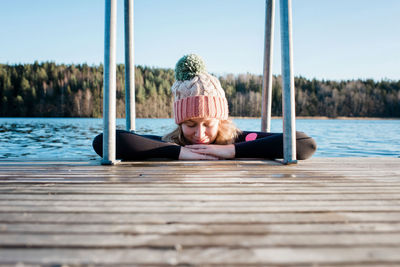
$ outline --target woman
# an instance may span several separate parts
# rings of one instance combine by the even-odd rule
[[[116,158],[124,160],[141,160],[149,158],[165,158],[185,160],[211,160],[241,158],[266,158],[270,159],[283,158],[283,135],[275,133],[251,132],[240,131],[228,118],[228,104],[223,90],[218,79],[206,72],[202,58],[192,54],[183,57],[177,62],[175,70],[176,81],[171,88],[174,95],[174,114],[175,122],[178,126],[174,131],[163,137],[147,135],[140,135],[127,131],[117,130],[116,139]],[[312,138],[301,132],[297,132],[296,145],[297,159],[307,159],[316,151],[316,143]],[[93,146],[97,154],[102,155],[102,133],[94,139]]]

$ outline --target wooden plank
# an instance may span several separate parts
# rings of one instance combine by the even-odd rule
[[[360,185],[359,187],[335,186],[299,186],[295,187],[285,186],[261,186],[263,185],[250,186],[242,185],[244,186],[204,187],[166,187],[162,188],[156,187],[150,187],[122,186],[118,187],[106,186],[102,187],[96,186],[45,186],[41,187],[33,186],[2,186],[0,189],[0,194],[39,194],[44,193],[67,194],[77,193],[92,194],[172,194],[170,195],[177,194],[260,194],[281,192],[292,193],[311,193],[315,192],[328,194],[335,193],[367,194],[382,193],[400,193],[400,186],[364,186]]]
[[[119,176],[124,177],[133,177],[131,178],[143,177],[143,175],[151,176],[170,177],[184,177],[189,174],[193,174],[195,178],[200,176],[211,177],[215,176],[228,177],[251,177],[252,175],[276,178],[283,177],[292,178],[309,176],[312,177],[317,176],[316,171],[320,171],[320,176],[334,176],[336,177],[345,175],[357,177],[362,176],[369,176],[369,174],[382,176],[384,174],[394,176],[399,174],[399,170],[393,170],[394,166],[384,170],[372,169],[362,169],[352,168],[337,170],[341,166],[332,166],[331,168],[322,170],[308,170],[298,169],[288,170],[269,169],[265,167],[260,169],[254,169],[244,172],[238,167],[225,170],[207,170],[196,168],[187,169],[183,168],[175,169],[166,169],[157,172],[144,169],[133,170],[126,172],[123,171],[119,172]],[[106,171],[108,170],[93,170],[91,173],[78,170],[74,170],[69,173],[58,172],[51,169],[46,169],[36,173],[35,172],[29,173],[31,170],[13,172],[15,171],[11,170],[0,173],[2,177],[11,176],[9,177],[23,176],[25,175],[35,177],[46,177],[50,175],[54,175],[62,177],[62,175],[80,178],[85,176],[100,177],[112,177],[114,176]],[[294,170],[296,171],[296,175],[292,174]],[[218,168],[218,166],[213,166],[214,168]]]
[[[295,233],[287,234],[274,234],[270,233],[264,234],[243,234],[239,233],[231,234],[215,234],[211,235],[193,234],[188,233],[184,234],[142,234],[138,235],[118,234],[109,234],[105,235],[81,233],[77,234],[48,234],[44,233],[38,234],[29,234],[25,233],[24,235],[3,233],[0,242],[0,247],[5,248],[15,248],[19,247],[34,248],[41,248],[45,247],[54,248],[143,248],[147,247],[156,248],[165,248],[167,247],[174,248],[177,243],[183,248],[216,247],[244,248],[261,247],[312,247],[316,248],[323,247],[345,247],[382,246],[398,248],[400,251],[400,233],[345,233],[323,234],[313,233],[299,234]]]
[[[258,171],[267,169],[273,171],[289,172],[294,170],[314,172],[316,170],[320,171],[324,170],[333,171],[335,167],[341,167],[340,171],[363,170],[361,171],[376,170],[378,167],[380,171],[388,170],[386,171],[397,172],[396,165],[399,163],[400,159],[394,159],[393,161],[389,158],[383,161],[375,158],[368,161],[351,161],[348,163],[342,162],[317,162],[313,159],[309,161],[305,161],[293,166],[284,166],[280,164],[272,165],[265,162],[259,162],[252,164],[240,164],[234,161],[199,161],[195,162],[181,161],[172,166],[167,162],[157,162],[157,165],[152,162],[141,162],[138,164],[130,161],[129,165],[110,166],[109,168],[115,168],[124,173],[132,172],[149,171],[152,173],[162,172],[160,167],[168,171],[184,170],[184,172],[189,172],[193,170],[212,171],[222,172],[236,169],[244,171]],[[25,172],[29,170],[36,174],[44,170],[51,170],[59,172],[69,172],[80,171],[84,173],[108,171],[108,167],[90,166],[71,166],[67,164],[61,165],[47,164],[39,166],[35,165],[19,165],[17,164],[6,166],[0,162],[1,172],[13,170],[20,172]]]
[[[116,205],[112,206],[108,205],[87,206],[61,205],[38,206],[32,205],[18,206],[16,205],[0,206],[0,213],[9,212],[34,213],[47,213],[51,212],[58,213],[65,212],[88,213],[164,213],[215,213],[213,212],[234,214],[235,213],[263,213],[286,212],[298,213],[301,212],[383,212],[400,212],[400,204],[386,205],[377,205],[373,206],[363,205],[348,205],[334,206],[336,205],[316,206],[291,205],[283,206],[282,205],[276,206],[255,206],[253,202],[251,205],[243,206],[231,206],[222,204],[218,206],[207,206],[203,205],[199,206],[168,206],[170,205],[150,206],[146,205],[140,206],[122,206]]]
[[[310,172],[326,170],[331,171],[336,167],[341,167],[340,171],[359,170],[367,171],[372,170],[388,171],[395,172],[399,171],[394,167],[400,162],[399,158],[391,162],[386,160],[383,162],[373,158],[373,162],[369,161],[359,161],[347,163],[341,162],[334,163],[330,162],[314,162],[314,160],[302,162],[293,166],[283,166],[279,164],[272,166],[267,163],[263,162],[252,164],[239,164],[233,161],[213,161],[183,162],[179,162],[175,165],[168,165],[168,163],[159,162],[156,165],[151,162],[142,162],[139,165],[132,162],[128,165],[111,166],[110,168],[115,168],[124,173],[132,172],[135,173],[142,171],[149,171],[152,173],[162,172],[160,167],[168,171],[184,170],[184,172],[189,172],[193,170],[212,171],[222,172],[236,169],[244,171],[259,171],[267,169],[273,171],[289,172],[293,170],[298,170],[302,172]],[[53,164],[48,164],[40,166],[34,165],[15,165],[6,166],[0,162],[1,172],[3,173],[11,170],[15,170],[22,173],[30,170],[36,174],[44,170],[52,170],[56,172],[72,172],[79,171],[83,174],[93,172],[109,171],[109,167],[89,166],[71,166],[66,164],[57,166]],[[222,166],[221,162],[226,162]]]
[[[78,233],[106,234],[113,233],[119,233],[132,235],[145,234],[201,234],[205,235],[222,234],[270,234],[268,233],[283,234],[300,233],[304,234],[311,233],[329,233],[331,234],[338,233],[400,233],[400,222],[367,222],[355,223],[349,222],[341,224],[335,223],[300,223],[298,224],[266,223],[259,224],[255,223],[243,225],[244,224],[212,224],[180,223],[166,224],[114,223],[98,223],[94,224],[76,223],[44,223],[36,224],[23,222],[19,223],[0,223],[0,233],[34,233],[38,234],[43,233],[57,233],[61,234]]]
[[[390,247],[344,248],[300,248],[294,249],[289,247],[275,248],[243,248],[239,249],[223,247],[207,248],[181,249],[177,244],[176,249],[167,248],[163,249],[73,249],[0,249],[0,260],[7,263],[14,262],[25,262],[41,264],[57,264],[61,263],[70,264],[126,264],[197,265],[201,264],[206,265],[216,264],[225,265],[237,265],[258,264],[269,265],[273,264],[286,265],[290,265],[349,264],[373,264],[377,265],[394,264],[400,264],[400,255],[397,248]]]
[[[325,185],[347,185],[356,187],[358,185],[375,185],[383,182],[386,185],[399,185],[399,176],[391,177],[383,177],[376,181],[377,177],[359,177],[355,179],[336,177],[325,177],[321,176],[316,178],[306,177],[299,179],[288,179],[283,177],[280,179],[269,178],[265,177],[256,177],[246,178],[240,177],[210,178],[204,177],[200,179],[177,178],[171,179],[140,178],[125,178],[121,177],[117,179],[101,178],[97,177],[93,178],[88,177],[74,178],[60,178],[24,177],[9,177],[0,179],[0,183],[5,184],[19,185],[20,184],[30,185],[34,184],[38,185],[43,184],[55,184],[60,185],[64,184],[69,185],[115,185],[146,185],[150,186],[178,185],[189,186],[187,185],[199,186],[206,185],[210,186],[215,185],[215,186],[236,185],[256,184],[265,185],[272,185],[277,184],[293,186],[298,185],[309,185],[313,183],[317,183]]]
[[[315,159],[284,167],[278,162],[257,160],[235,161],[195,161],[189,162],[167,161],[125,162],[118,166],[99,166],[97,162],[0,162],[0,257],[0,263],[9,264],[18,263],[50,265],[59,264],[160,265],[171,264],[194,265],[255,265],[328,265],[333,266],[400,265],[400,158],[348,159],[343,158]]]
[[[201,178],[177,178],[179,177],[164,179],[151,177],[131,178],[127,178],[121,177],[112,179],[95,177],[95,178],[86,177],[76,178],[62,178],[24,177],[17,177],[13,178],[9,177],[0,179],[0,183],[16,185],[21,184],[29,185],[38,184],[57,184],[75,185],[79,184],[84,185],[109,185],[113,184],[118,185],[126,184],[131,185],[145,185],[152,186],[175,185],[216,185],[244,185],[249,184],[272,185],[290,185],[295,186],[296,184],[303,185],[308,185],[317,183],[321,185],[348,185],[352,186],[363,185],[376,185],[378,184],[391,185],[389,184],[398,185],[399,183],[398,175],[394,177],[387,176],[383,177],[372,176],[352,178],[334,177],[299,177],[295,179],[286,177],[276,178],[269,178],[265,176],[261,177],[226,177],[222,178],[218,177],[210,178],[205,177]]]
[[[297,170],[301,172],[313,172],[316,170],[320,171],[322,170],[333,171],[335,167],[343,167],[340,171],[350,171],[353,169],[367,171],[382,171],[387,170],[393,172],[398,172],[396,168],[393,169],[398,162],[394,162],[391,164],[370,164],[366,166],[364,162],[363,164],[339,165],[340,164],[322,163],[322,166],[308,165],[301,162],[300,165],[290,166],[284,166],[280,165],[276,166],[272,166],[262,163],[251,165],[240,165],[232,163],[228,163],[225,165],[215,164],[218,162],[207,162],[206,165],[199,163],[195,165],[189,164],[185,161],[176,166],[161,165],[155,166],[146,162],[146,165],[118,166],[118,171],[124,173],[139,173],[142,171],[147,171],[151,173],[162,173],[160,167],[167,171],[174,171],[181,170],[185,173],[195,170],[201,170],[204,172],[222,172],[231,171],[235,169],[240,170],[239,174],[247,172],[260,172],[267,169],[273,172],[281,171],[284,173],[289,173],[290,171]],[[34,174],[38,174],[42,171],[47,170],[51,170],[58,173],[66,172],[70,172],[78,174],[78,170],[82,174],[88,174],[93,172],[98,173],[111,171],[109,169],[96,166],[83,167],[63,166],[54,167],[54,165],[40,166],[42,167],[17,165],[11,166],[4,166],[0,164],[1,169],[0,174],[14,170],[20,173],[28,173],[29,170]]]
[[[290,169],[302,169],[321,170],[331,166],[339,166],[344,168],[369,169],[376,166],[383,168],[388,168],[398,166],[400,158],[386,157],[372,158],[374,157],[362,158],[357,158],[351,157],[347,158],[342,157],[338,158],[314,158],[304,161],[299,161],[299,164],[292,166],[284,166],[279,162],[264,160],[254,160],[250,159],[238,160],[203,161],[144,161],[123,162],[117,166],[107,167],[109,166],[99,166],[101,161],[90,161],[86,162],[74,161],[67,161],[63,162],[53,161],[0,161],[1,169],[9,169],[17,167],[19,168],[40,170],[49,168],[58,169],[67,168],[72,170],[75,169],[89,170],[94,169],[100,170],[119,169],[124,169],[128,170],[130,167],[151,168],[157,167],[168,168],[181,168],[183,165],[187,167],[200,169],[204,168],[215,169],[209,166],[218,166],[218,168],[226,168],[231,169],[236,167],[250,169],[255,167],[287,170]]]
[[[30,200],[34,201],[39,200],[44,200],[61,201],[68,200],[91,201],[106,201],[110,200],[121,201],[194,201],[247,201],[283,201],[312,200],[318,201],[323,200],[400,200],[400,194],[396,193],[376,193],[372,194],[368,193],[364,194],[342,194],[338,193],[330,194],[321,193],[317,192],[313,193],[288,193],[282,192],[278,193],[252,194],[245,195],[241,194],[187,194],[175,195],[159,193],[160,194],[139,194],[135,195],[131,194],[75,194],[57,194],[49,192],[45,192],[40,194],[0,194],[0,200]]]
[[[400,222],[400,212],[332,212],[324,211],[322,212],[316,212],[288,213],[282,212],[260,213],[240,212],[230,213],[209,213],[205,212],[183,213],[160,212],[150,213],[134,213],[130,212],[126,213],[118,212],[113,213],[109,212],[97,213],[61,212],[34,213],[22,212],[24,213],[14,212],[6,212],[0,213],[0,223],[23,223],[25,222],[38,223],[134,223],[165,224],[178,223],[193,223],[204,224],[215,223],[224,224],[228,223],[233,224],[264,223],[338,223],[361,222]]]
[[[170,182],[168,183],[183,181],[202,182],[203,179],[212,181],[212,178],[217,179],[217,181],[227,183],[222,179],[231,179],[232,181],[245,180],[253,181],[257,179],[261,179],[261,181],[274,182],[280,182],[284,183],[286,179],[300,182],[301,177],[310,181],[329,182],[327,181],[350,182],[356,182],[356,180],[361,180],[361,182],[388,181],[397,182],[396,178],[399,177],[400,173],[380,172],[356,172],[342,173],[338,171],[326,171],[320,175],[304,173],[298,173],[295,175],[288,173],[275,173],[271,172],[265,173],[257,173],[253,172],[240,175],[233,173],[215,174],[209,173],[202,173],[199,171],[196,173],[191,173],[181,174],[177,169],[178,174],[171,173],[169,174],[152,174],[148,173],[130,174],[120,174],[116,176],[94,173],[86,175],[79,175],[57,174],[48,172],[35,175],[12,173],[14,174],[5,174],[0,177],[2,181],[24,179],[43,179],[60,180],[65,179],[65,182],[70,181],[78,181],[82,178],[82,182],[93,183],[93,181],[122,182],[143,182],[147,179],[153,179],[157,181]]]
[[[171,200],[167,202],[161,201],[148,200],[144,201],[132,200],[117,201],[115,200],[93,201],[86,201],[69,199],[56,201],[50,200],[37,200],[33,201],[29,200],[0,200],[0,207],[7,207],[24,208],[29,206],[29,208],[41,207],[45,208],[48,207],[53,209],[55,207],[75,207],[79,208],[84,207],[102,207],[106,208],[111,207],[144,207],[158,207],[162,208],[169,207],[193,207],[198,208],[202,207],[206,208],[211,207],[223,207],[230,208],[253,207],[257,208],[262,207],[346,207],[350,206],[357,207],[399,207],[400,201],[392,199],[388,200],[322,200],[316,201],[300,200],[292,201],[288,200],[284,201],[280,200],[270,201],[221,201],[217,202],[213,201],[194,200],[190,201],[181,201]]]
[[[252,190],[258,190],[263,191],[271,189],[284,191],[287,189],[308,189],[312,188],[321,189],[328,189],[346,191],[357,191],[357,189],[374,189],[372,188],[383,189],[391,188],[394,190],[400,190],[400,183],[373,183],[367,184],[363,183],[327,184],[323,184],[315,182],[287,184],[275,183],[264,184],[255,182],[257,183],[243,184],[235,183],[227,184],[210,184],[206,183],[188,184],[183,183],[167,184],[158,184],[146,183],[128,185],[130,184],[79,184],[78,186],[73,184],[57,184],[51,183],[32,185],[21,184],[3,185],[0,187],[1,192],[11,192],[14,190],[34,190],[38,191],[43,190],[73,190],[78,189],[87,190],[91,189],[96,190],[117,190],[123,192],[124,189],[142,191],[146,189],[157,190],[185,190],[190,189],[202,191],[203,190],[221,190],[225,191]]]

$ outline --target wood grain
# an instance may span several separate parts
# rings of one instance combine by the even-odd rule
[[[400,158],[316,158],[293,165],[285,166],[276,161],[254,160],[207,161],[166,161],[124,162],[116,166],[101,166],[98,161],[79,162],[37,161],[0,161],[0,264],[5,266],[26,265],[137,265],[263,266],[268,265],[291,266],[304,265],[355,266],[400,266]]]

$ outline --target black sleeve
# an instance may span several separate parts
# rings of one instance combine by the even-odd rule
[[[241,132],[243,133],[237,137],[235,144],[236,158],[263,158],[270,159],[283,158],[283,133],[248,132]],[[306,159],[312,156],[316,149],[316,143],[313,138],[309,137],[305,133],[301,132],[296,132],[296,153],[297,159],[302,160]],[[247,139],[252,139],[247,142],[245,137],[252,137]]]
[[[116,132],[116,158],[123,160],[141,160],[151,158],[161,158],[178,159],[179,157],[181,147],[178,145],[161,141],[161,137],[157,136],[145,135],[139,135],[128,131],[118,130]],[[102,157],[103,147],[103,134],[100,134],[94,138],[93,143],[93,147],[97,154]]]

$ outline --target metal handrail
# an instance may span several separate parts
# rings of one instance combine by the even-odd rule
[[[117,11],[116,0],[105,0],[105,38],[104,43],[105,47],[104,52],[103,95],[103,158],[101,163],[104,165],[111,165],[116,163],[116,108],[116,15]]]
[[[261,131],[266,132],[271,132],[271,118],[272,96],[272,82],[273,78],[272,76],[273,54],[274,30],[275,4],[275,0],[266,0],[265,26],[265,39],[264,54],[263,77],[262,101],[261,116]]]
[[[283,140],[284,164],[290,164],[297,163],[296,156],[296,138],[295,115],[295,93],[293,69],[292,19],[291,8],[291,0],[280,0],[281,51],[282,79],[282,103],[283,125]],[[274,21],[274,12],[275,0],[266,0],[265,38],[264,57],[263,79],[262,102],[262,110],[261,127],[262,131],[270,132],[271,118],[272,86],[273,39]]]
[[[103,155],[102,164],[112,165],[118,162],[116,159],[116,138],[115,134],[116,128],[116,14],[116,6],[117,0],[105,0],[105,34],[103,96]],[[281,34],[281,51],[283,91],[282,96],[284,163],[289,164],[296,163],[296,141],[294,89],[292,36],[292,25],[291,0],[280,0]],[[125,79],[126,101],[126,127],[128,131],[135,130],[135,95],[134,72],[134,51],[133,28],[133,0],[125,0],[124,4],[125,8]],[[262,119],[262,130],[270,132],[271,116],[272,82],[272,66],[274,15],[274,0],[266,0],[265,39],[263,76]]]
[[[135,125],[135,120],[136,116],[135,109],[135,79],[134,56],[134,25],[133,21],[134,11],[133,0],[125,0],[124,4],[125,36],[125,94],[126,126],[126,131],[134,131],[136,126]]]

